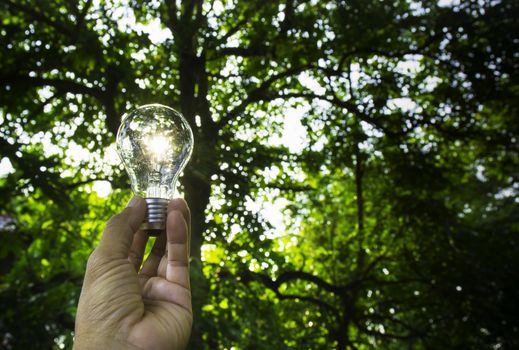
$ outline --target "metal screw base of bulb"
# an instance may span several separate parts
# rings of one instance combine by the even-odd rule
[[[147,205],[147,210],[144,222],[141,226],[141,229],[150,236],[158,236],[165,231],[166,227],[166,221],[168,201],[167,199],[159,198],[145,198]]]

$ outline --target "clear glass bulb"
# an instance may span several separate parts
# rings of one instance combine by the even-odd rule
[[[176,183],[180,173],[186,165],[191,155],[193,147],[193,133],[188,123],[180,113],[169,107],[158,104],[143,105],[123,116],[117,135],[117,150],[130,179],[133,193],[146,199],[148,211],[142,228],[151,235],[158,235],[164,230],[167,205],[168,201],[174,197],[176,189]]]

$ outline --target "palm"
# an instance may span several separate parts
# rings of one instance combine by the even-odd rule
[[[171,344],[180,341],[181,344],[186,344],[191,331],[192,317],[190,299],[186,298],[190,293],[188,288],[174,282],[166,280],[163,276],[150,277],[146,275],[140,274],[139,279],[142,291],[142,296],[141,301],[144,311],[142,315],[132,330],[130,337],[137,346],[144,348],[171,348]],[[153,342],[154,346],[150,346],[149,341]]]

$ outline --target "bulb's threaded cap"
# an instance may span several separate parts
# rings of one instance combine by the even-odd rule
[[[142,225],[141,224],[141,229],[145,232],[150,236],[158,236],[165,231],[166,225],[166,221],[168,201],[167,199],[159,198],[145,198],[147,205],[147,209],[145,219]]]

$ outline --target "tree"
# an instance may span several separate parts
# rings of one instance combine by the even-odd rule
[[[2,210],[13,218],[15,228],[2,234],[2,305],[15,301],[27,305],[26,320],[14,315],[15,308],[1,321],[7,346],[25,346],[28,331],[15,326],[32,320],[42,347],[70,340],[71,321],[83,264],[104,219],[114,212],[128,193],[127,179],[109,155],[121,115],[133,106],[151,102],[164,103],[182,111],[195,132],[195,149],[181,187],[191,207],[193,225],[192,250],[196,324],[192,344],[193,348],[254,347],[334,347],[339,348],[402,347],[514,346],[513,309],[513,270],[493,275],[487,271],[517,261],[517,248],[489,260],[485,248],[495,257],[506,241],[516,248],[515,204],[517,169],[517,26],[512,19],[519,9],[514,2],[470,2],[444,7],[433,1],[410,2],[346,1],[112,1],[52,2],[5,0],[1,6],[1,70],[2,154],[11,161],[15,172],[2,179]],[[268,239],[269,224],[250,204],[251,199],[282,195],[294,203],[287,212],[303,221],[280,238]],[[283,131],[281,115],[298,106],[306,111],[303,119],[309,141],[305,150],[293,153],[287,147],[272,145],[271,135]],[[99,180],[109,181],[114,189],[107,205],[89,190]],[[494,323],[475,307],[494,292],[503,294],[499,302],[488,305],[488,312],[497,312]],[[47,302],[42,310],[59,310],[62,298],[70,308],[51,317],[34,307],[33,294]],[[470,276],[487,276],[490,287],[479,290]],[[488,240],[497,223],[503,236]],[[446,309],[453,309],[453,317],[442,317]],[[298,246],[288,245],[295,233]],[[467,301],[462,306],[458,285]],[[81,149],[91,153],[81,160]]]

